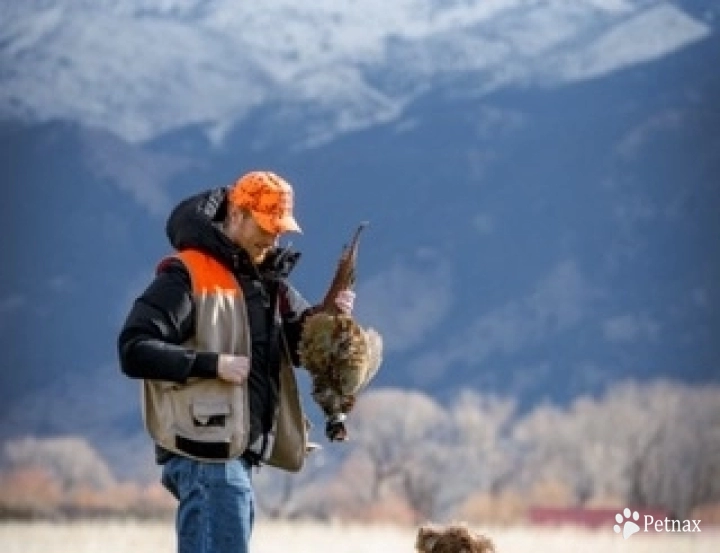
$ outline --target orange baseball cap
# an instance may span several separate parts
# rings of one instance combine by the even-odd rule
[[[293,215],[293,191],[292,186],[279,176],[269,171],[252,171],[239,178],[229,192],[229,200],[232,204],[250,211],[258,225],[264,230],[271,233],[296,232],[301,232],[301,229]]]

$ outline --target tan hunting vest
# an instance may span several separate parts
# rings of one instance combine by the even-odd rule
[[[147,430],[156,443],[167,450],[202,461],[220,462],[239,457],[248,447],[249,427],[249,409],[247,384],[233,385],[217,379],[189,378],[184,384],[157,380],[144,380],[143,385],[143,417]],[[227,268],[207,254],[194,250],[184,250],[174,256],[182,261],[190,274],[196,311],[196,335],[184,345],[195,350],[250,356],[250,333],[245,302],[238,282]],[[293,368],[284,351],[280,375],[280,397],[274,425],[269,437],[264,462],[289,471],[298,471],[302,467],[306,454],[308,425],[303,410]]]

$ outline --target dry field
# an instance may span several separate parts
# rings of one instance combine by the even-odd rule
[[[112,522],[80,522],[63,524],[41,523],[0,523],[0,553],[173,553],[175,544],[172,525],[168,523]],[[529,553],[537,551],[548,553],[703,553],[717,553],[720,549],[720,529],[706,529],[702,534],[633,536],[626,541],[609,529],[605,531],[590,532],[567,528],[552,530],[548,529],[512,528],[486,532],[495,539],[499,553]],[[264,523],[258,524],[254,537],[253,553],[313,553],[323,552],[342,553],[413,552],[415,529],[390,526],[328,525],[305,523]]]

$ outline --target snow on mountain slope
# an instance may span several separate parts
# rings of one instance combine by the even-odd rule
[[[588,78],[659,57],[705,37],[710,31],[709,25],[671,3],[652,0],[484,0],[453,1],[401,0],[390,3],[378,0],[338,4],[330,0],[299,4],[294,0],[270,0],[259,5],[229,1],[171,1],[45,0],[5,3],[0,10],[0,117],[40,122],[56,119],[71,120],[106,129],[131,142],[143,142],[171,130],[191,124],[204,125],[211,139],[220,142],[228,130],[255,108],[274,101],[293,109],[319,111],[323,122],[309,131],[308,144],[324,143],[338,134],[398,118],[405,106],[434,80],[459,72],[479,71],[477,94],[506,86],[536,84],[553,85]]]

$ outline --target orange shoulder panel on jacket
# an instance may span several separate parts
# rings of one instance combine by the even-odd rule
[[[195,250],[184,250],[177,253],[175,256],[182,261],[188,270],[190,275],[194,293],[207,292],[214,292],[221,290],[228,292],[238,292],[238,285],[236,280],[230,271],[221,263],[209,255],[203,252]]]

